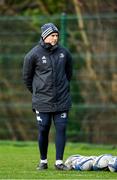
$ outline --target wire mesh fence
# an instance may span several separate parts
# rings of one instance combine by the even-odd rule
[[[116,143],[117,133],[116,134],[117,124],[117,54],[116,50],[117,46],[116,38],[117,34],[117,14],[88,15],[84,15],[80,18],[76,16],[71,16],[63,14],[61,15],[48,17],[38,16],[31,17],[17,16],[6,17],[8,16],[0,17],[0,85],[0,139],[27,140],[31,139],[32,140],[37,138],[37,130],[35,114],[32,113],[31,106],[31,95],[24,86],[22,78],[22,71],[23,59],[25,55],[33,46],[37,44],[40,38],[40,28],[44,23],[51,22],[55,23],[60,30],[61,35],[60,38],[60,43],[69,48],[72,53],[73,59],[73,76],[71,84],[71,92],[73,105],[69,115],[69,121],[67,133],[69,141],[84,141],[92,143]],[[53,140],[54,134],[54,129],[53,126],[50,134],[51,140]]]

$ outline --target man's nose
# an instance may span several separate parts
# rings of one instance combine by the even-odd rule
[[[54,36],[55,41],[57,38],[58,40],[58,36]]]

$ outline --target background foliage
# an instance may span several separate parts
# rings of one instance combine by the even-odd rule
[[[111,143],[115,144],[117,135],[116,131],[117,127],[117,61],[116,59],[117,55],[116,50],[117,44],[116,40],[117,33],[116,29],[117,25],[117,8],[116,1],[112,0],[91,0],[87,1],[83,0],[81,1],[75,0],[71,1],[63,0],[58,1],[50,0],[23,0],[19,1],[15,0],[1,0],[0,4],[0,71],[0,139],[28,140],[37,138],[37,131],[35,115],[31,112],[31,95],[24,86],[22,80],[22,69],[23,59],[25,55],[34,45],[38,43],[40,36],[40,26],[45,23],[51,21],[57,25],[61,32],[61,37],[66,39],[65,45],[71,50],[73,57],[74,70],[71,87],[73,106],[69,116],[70,118],[67,132],[69,141],[85,141],[93,143]],[[50,139],[53,140],[54,136],[54,128],[52,128],[50,135]],[[63,12],[67,15],[65,20],[65,24],[62,24]],[[65,31],[64,35],[61,29],[64,25]],[[60,39],[62,43],[64,39]]]

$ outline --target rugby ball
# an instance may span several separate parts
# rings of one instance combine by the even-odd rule
[[[64,164],[70,169],[73,169],[73,166],[80,157],[81,159],[81,155],[77,154],[75,155],[73,155],[67,158]]]
[[[111,160],[112,162],[113,156],[110,154],[103,154],[105,155],[98,156],[94,161],[93,166],[93,170],[97,171],[100,170],[108,170],[108,164]]]
[[[94,159],[90,157],[84,157],[78,161],[77,162],[74,166],[75,171],[76,170],[83,171],[88,171],[93,169],[93,165]]]
[[[117,172],[117,157],[113,157],[113,158],[110,162],[109,160],[108,167],[111,172]]]

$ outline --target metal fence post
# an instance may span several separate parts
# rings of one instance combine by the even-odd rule
[[[61,36],[60,43],[61,41],[61,45],[66,46],[67,46],[67,35],[66,37],[67,33],[67,17],[66,13],[62,13],[61,16],[61,28],[60,32]]]

